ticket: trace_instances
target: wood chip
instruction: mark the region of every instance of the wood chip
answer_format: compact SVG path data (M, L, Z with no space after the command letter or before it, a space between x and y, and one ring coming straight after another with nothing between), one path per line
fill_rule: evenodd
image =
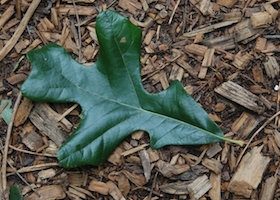
M243 112L240 116L240 117L236 119L233 123L231 128L234 133L238 135L238 138L243 139L247 139L255 128L265 119L263 116L259 115L254 115L247 112Z
M264 146L259 146L261 147L255 147L243 157L240 163L229 184L228 189L231 192L235 193L235 194L244 196L249 199L251 195L253 190L257 188L261 180L263 173L271 159L268 157L261 155L261 151L263 147Z
M92 191L105 195L109 195L110 188L106 183L99 181L91 180L88 187L89 190Z
M182 173L185 172L190 169L190 166L188 165L172 165L167 162L165 162L161 160L160 160L158 161L157 161L156 165L161 174L165 176L165 177L169 177L177 175Z
M265 62L264 63L265 70L267 75L269 76L267 77L274 78L277 76L278 76L280 70L278 62L277 62L275 57L273 56L267 56L267 61Z
M60 116L48 106L45 104L40 103L36 103L32 111L31 112L29 117L33 124L41 131L46 135L55 143L59 146L61 146L68 136L67 133L64 132L59 128L57 123L55 119ZM60 120L63 121L72 126L70 122L66 121L66 119Z
M26 98L24 98L17 111L16 114L14 122L14 124L17 128L20 124L21 125L25 122L29 115L33 107L33 105L32 101Z
M274 176L267 178L264 184L264 188L263 186L261 194L260 196L260 200L273 200L274 198L276 186L278 181L278 177Z
M43 186L35 190L42 196L38 197L39 196L35 193L32 193L31 195L26 198L26 200L38 200L55 199L63 199L67 196L66 195L64 191L60 185L52 185L48 186Z
M140 151L139 154L141 160L142 166L144 170L144 175L146 179L147 183L148 182L151 176L150 160L149 155L145 149L144 149Z
M258 113L262 113L264 109L264 108L261 104L259 97L253 94L239 85L231 81L226 81L228 82L225 82L219 86L215 88L215 92L216 92L221 95L251 110Z

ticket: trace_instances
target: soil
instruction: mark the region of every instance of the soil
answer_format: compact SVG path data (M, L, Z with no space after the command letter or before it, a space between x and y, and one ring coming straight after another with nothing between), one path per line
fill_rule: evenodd
M1 149L0 156L1 175L0 182L0 196L4 199L9 199L9 185L18 185L24 199L206 199L280 199L280 185L278 180L280 148L279 116L280 86L279 81L280 43L279 1L235 0L212 1L180 0L99 0L42 0L1 0L0 9L0 63L1 67L0 92L0 145ZM49 43L56 43L63 46L77 61L86 64L93 63L97 60L99 48L94 29L96 17L99 12L108 9L114 10L126 17L142 30L141 64L143 85L148 92L156 93L165 89L176 79L180 81L184 87L219 126L227 138L245 141L242 147L233 143L223 142L197 146L169 146L155 150L150 149L148 132L139 131L126 138L106 162L97 167L87 166L71 169L61 167L56 157L59 145L44 131L50 127L67 136L75 130L81 118L81 107L72 103L55 104L50 102L40 103L32 102L21 96L20 87L32 69L26 55L29 50L40 48ZM39 115L44 109L50 121L43 126L33 118L35 107ZM9 121L5 121L4 113L7 113Z

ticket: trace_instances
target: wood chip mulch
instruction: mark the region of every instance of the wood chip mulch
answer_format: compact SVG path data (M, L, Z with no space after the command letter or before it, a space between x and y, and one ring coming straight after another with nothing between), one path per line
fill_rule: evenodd
M0 167L0 199L8 199L9 193L7 186L17 184L26 200L45 199L111 199L119 200L154 199L190 199L194 200L245 199L265 200L280 199L279 167L280 149L280 124L279 111L280 93L279 89L280 35L280 24L279 17L280 1L276 0L267 1L255 0L240 1L236 0L107 0L0 0L0 63L1 67L0 90ZM155 93L167 88L173 80L178 79L184 87L220 127L228 138L243 140L246 144L242 147L227 143L220 143L198 146L170 146L155 150L150 149L148 134L140 130L123 141L105 163L97 167L88 166L72 169L63 169L55 157L59 147L68 136L79 124L81 110L78 105L67 103L62 104L36 103L22 97L19 89L22 82L28 77L31 67L25 55L29 50L40 48L51 41L63 45L80 63L95 63L99 48L95 31L95 21L99 11L112 9L129 18L131 22L141 28L143 35L141 62L143 83L148 92ZM4 116L12 113L11 119Z

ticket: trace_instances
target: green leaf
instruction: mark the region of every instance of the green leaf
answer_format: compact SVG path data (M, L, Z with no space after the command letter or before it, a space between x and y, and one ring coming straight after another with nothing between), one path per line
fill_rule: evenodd
M9 200L23 200L23 197L19 188L17 184L14 185L12 186L13 185L9 186L10 192L9 196Z
M2 100L0 104L0 108L1 112L0 116L3 118L7 125L8 123L9 125L10 121L12 114L12 110L11 105L12 107L12 101L10 100Z
M140 61L141 31L127 19L117 13L108 10L99 14L96 23L96 30L100 47L99 56L95 65L87 67L78 63L61 47L55 44L48 45L39 50L29 51L28 56L33 68L28 78L21 87L22 92L24 96L33 100L55 102L75 102L81 105L83 117L77 129L60 148L58 155L61 165L68 167L74 167L89 164L98 165L107 159L121 141L133 132L139 130L147 131L150 136L150 144L152 148L160 148L167 145L197 145L221 141L225 139L219 127L210 119L205 111L195 102L178 81L173 82L169 88L159 94L150 94L145 91L141 81L140 70L141 66Z

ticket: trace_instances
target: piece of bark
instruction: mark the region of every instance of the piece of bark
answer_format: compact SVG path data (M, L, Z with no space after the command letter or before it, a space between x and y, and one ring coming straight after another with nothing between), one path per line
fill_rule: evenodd
M120 164L122 160L121 157L122 152L123 154L123 149L119 147L117 147L112 154L108 157L107 161L108 161L114 164L115 165Z
M202 161L202 165L209 169L210 170L217 174L220 174L223 167L224 166L220 163L221 162L217 160L212 158L211 159L207 158L204 158Z
M277 176L273 176L268 178L267 178L264 184L264 188L263 186L260 197L260 200L273 200L274 198L276 186L278 181L278 177Z
M272 15L271 15L267 12L258 12L256 13L252 13L251 17L252 27L255 29L257 29L269 27L272 22Z
M94 0L76 0L76 3L93 3L96 1ZM62 2L72 3L72 1L70 0L62 0Z
M197 55L204 57L205 54L208 48L208 47L205 46L192 43L192 44L187 45L185 46L185 50L189 53Z
M26 54L28 51L32 50L38 46L38 45L42 43L43 42L39 39L35 39L26 49L21 52L22 54Z
M41 103L36 103L34 107L29 116L30 119L35 126L46 135L55 143L59 146L61 146L68 136L68 134L60 129L58 125L61 122L57 122L56 119L60 116L56 112L51 109L47 104ZM68 121L65 118L60 121L64 124L67 124L69 128L73 125Z
M24 99L20 105L16 113L15 120L14 119L14 124L17 128L20 124L21 125L25 122L29 115L31 110L32 110L33 106L33 105L32 101L26 98L24 98Z
M142 150L147 146L149 146L149 144L143 144L141 145L136 147L132 149L130 149L120 154L123 156L127 156L131 154L135 153Z
M214 57L215 49L211 48L209 49L207 49L204 55L204 58L202 62L202 67L212 67L214 64Z
M218 23L208 26L208 27L196 30L186 33L183 34L182 38L187 38L196 36L198 34L202 34L214 31L214 30L224 27L229 26L233 24L238 22L238 20L235 20L231 21L227 21Z
M23 49L24 49L30 44L30 40L24 39L20 40L14 47L14 49L15 49L17 53L21 53Z
M172 81L177 80L181 81L183 77L184 73L184 69L180 67L175 63L172 63L172 69L170 74L169 79L170 80Z
M6 12L2 13L0 20L0 27L2 28L6 23L13 15L15 12L14 5L10 5L5 11Z
M106 183L99 181L91 180L88 187L89 190L92 191L105 195L109 195L110 188Z
M4 92L7 88L4 86L3 81L0 77L0 94Z
M263 6L268 13L272 16L272 20L275 21L277 19L278 15L278 10L277 10L273 7L271 3L266 3L264 4L263 5Z
M149 149L148 147L147 152L149 155L150 161L151 163L159 160L159 158L158 151L156 150L154 150L150 148Z
M154 36L156 32L155 30L149 30L147 34L146 34L144 39L143 42L144 44L149 45L149 44Z
M224 6L228 8L232 8L237 2L239 0L217 0L216 3L220 5Z
M201 43L210 48L217 49L227 50L235 48L236 45L235 44L234 37L231 35L223 35L218 37L206 40L205 40Z
M179 58L176 62L176 63L186 70L190 75L191 76L194 78L197 78L198 73L185 61L184 60L183 58Z
M182 173L188 171L190 168L190 166L186 164L184 165L172 165L167 162L165 162L161 160L159 160L158 162L157 160L156 166L157 166L160 173L164 176L168 178Z
M279 65L275 57L273 56L267 56L267 61L265 62L264 63L265 70L267 75L271 78L275 78L277 75L278 77L278 75L280 71Z
M253 85L251 86L250 87L250 91L255 94L261 94L265 93L269 94L270 92L270 90L266 89L259 85Z
M36 189L37 193L38 193L42 196L38 197L38 196L35 192L31 194L31 195L26 198L26 200L38 200L55 199L65 199L66 195L63 189L60 185L51 185L47 186L43 186L39 188Z
M235 194L244 196L249 199L251 195L253 190L257 188L259 184L262 179L263 174L266 168L271 159L268 157L262 155L261 152L263 146L259 146L261 147L255 147L243 157L238 167L231 180L227 189L231 192L235 193Z
M185 182L179 181L178 182L166 184L160 186L159 189L163 192L168 194L177 195L182 195L189 194L188 188L188 184L191 182L183 181Z
M118 7L119 5L122 9L127 10L131 13L135 15L137 15L137 13L138 15L137 10L141 10L142 8L142 4L140 2L133 0L120 0L118 4Z
M49 169L43 170L42 169L39 173L38 171L38 178L42 179L46 179L54 177L56 175L56 171L52 168Z
M76 9L78 13L78 15L85 16L90 16L98 13L96 7L92 6L82 6L78 5L74 7L73 5L69 5L63 4L63 5L61 4L57 9L59 14L64 15L76 15Z
M75 189L75 190L85 194L93 199L94 199L94 197L91 192L87 190L80 187L77 187L73 185L70 185L71 188Z
M125 197L127 196L129 192L131 187L130 186L129 180L127 179L125 175L121 173L121 175L120 173L117 179L118 184L118 188L119 188L121 192L124 196Z
M13 85L21 83L27 79L27 75L22 73L18 73L20 74L15 74L6 79L11 85Z
M221 174L217 174L212 172L210 175L210 182L212 186L212 187L209 191L209 196L211 200L221 200Z
M222 148L219 143L215 143L214 145L207 150L206 154L208 158L212 158L213 157L217 154L222 151Z
M66 192L67 194L70 198L70 200L72 196L73 198L71 199L81 199L79 198L85 199L87 198L85 194L81 192L80 192L75 189L71 187L69 187L67 192Z
M276 143L279 148L280 148L280 132L276 129L274 129L273 132L273 136Z
M252 70L253 76L255 82L264 83L264 78L263 71L261 67L257 65L258 66L254 66Z
M235 12L225 13L223 19L225 21L229 21L236 20L241 21L242 17L242 12L240 11L233 11Z
M246 19L248 20L243 20L235 25L228 29L228 33L234 36L235 43L236 42L238 42L251 38L259 32L262 30L260 29L257 30L253 29L252 24L250 19Z
M254 115L247 112L243 112L238 119L235 120L232 125L231 129L236 135L237 133L238 138L243 139L247 139L255 128L266 118L260 115Z
M118 187L111 181L109 181L105 184L109 187L109 193L113 198L115 200L125 200L125 199L122 194Z
M35 151L40 148L44 145L44 143L41 136L37 133L33 131L32 131L28 133L27 133L23 136L22 141L30 150Z
M222 84L214 89L217 93L245 107L253 111L258 113L262 113L264 110L264 106L262 105L260 100L259 97L253 94L239 85L231 81L229 81L222 83Z
M245 53L238 52L234 57L234 59L232 63L236 68L243 70L246 68L251 59L252 61L253 57L254 56L252 56L248 53L247 52Z
M140 151L139 154L141 161L144 172L144 176L145 176L147 182L148 182L151 176L151 172L150 161L149 155L145 149L144 149Z
M212 6L213 8L213 3L209 0L190 0L190 3L197 7L203 15L214 15L214 12Z
M128 179L137 186L142 186L146 184L147 183L145 178L144 175L140 174L136 174L135 172L132 173L128 171L124 170L122 170L122 172L126 177Z
M24 16L21 21L18 27L12 37L0 51L0 61L8 54L17 42L20 37L26 28L27 25L30 19L37 8L41 0L33 0Z
M202 175L204 176L199 177L192 182L192 183L188 185L188 189L190 193L189 196L190 196L190 200L197 200L201 198L205 193L209 191L212 187L211 183L206 175Z
M260 52L265 50L267 45L267 39L262 37L258 37L256 40L255 49L256 51L260 51Z
M77 186L78 187L82 185L84 181L84 174L80 173L69 173L67 177L68 177L69 183L74 186Z
M178 175L170 177L171 180L176 180L189 181L193 180L206 173L209 173L209 170L205 167L201 165L196 165L194 166L189 170Z

